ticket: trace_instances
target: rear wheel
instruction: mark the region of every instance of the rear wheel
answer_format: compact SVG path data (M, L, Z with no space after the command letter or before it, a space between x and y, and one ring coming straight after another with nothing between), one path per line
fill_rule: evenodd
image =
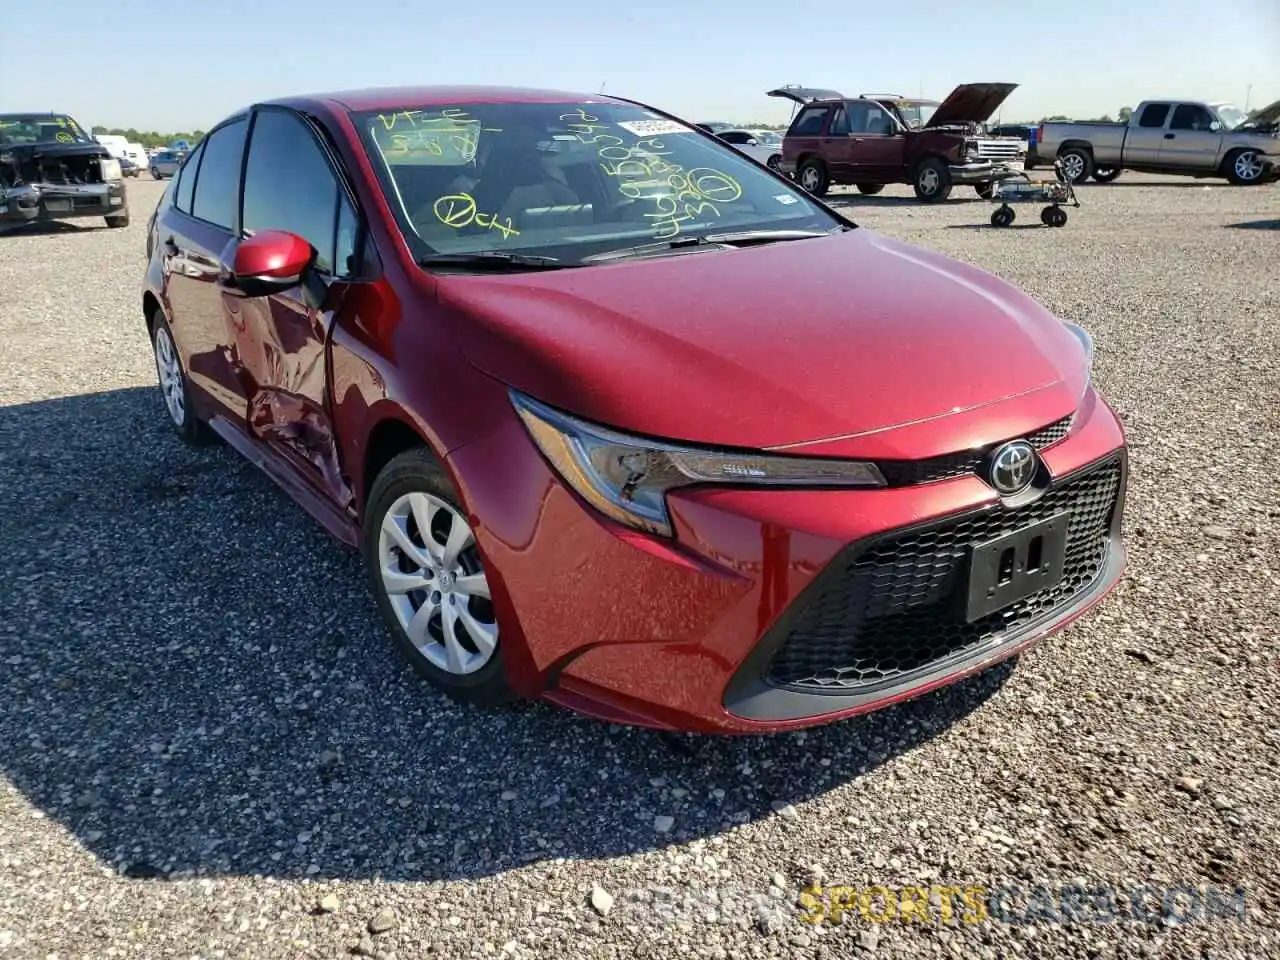
M194 445L203 445L213 441L214 435L207 425L196 416L188 384L170 328L163 315L157 312L153 319L152 337L154 358L162 397L172 426L177 434L184 442Z
M781 157L777 153L768 157L766 164L769 169L776 171L780 170L780 163Z
M1058 156L1065 179L1074 184L1082 182L1090 177L1094 171L1094 165L1093 158L1087 150L1077 147L1070 147L1060 152Z
M917 168L913 186L916 197L924 202L940 202L947 199L952 189L952 181L948 165L941 158L931 157L925 159Z
M486 707L511 700L487 574L470 524L446 473L424 448L397 455L379 474L370 493L363 534L363 556L377 604L393 640L415 671L453 699Z
M807 160L800 167L798 173L798 181L803 189L815 196L821 197L827 194L829 187L829 175L825 165L821 160Z
M1253 185L1261 182L1264 169L1264 165L1259 151L1254 149L1243 149L1230 154L1224 161L1225 175L1230 182L1236 185Z
M1092 175L1093 180L1098 183L1108 183L1114 181L1121 173L1121 168L1096 168Z
M1006 205L1001 205L991 216L990 221L992 226L1001 228L1010 226L1014 221L1016 217L1014 210L1010 207Z
M1041 220L1046 226L1053 227L1061 227L1066 225L1068 217L1066 211L1058 207L1051 206L1044 208L1041 212Z
M860 183L856 185L858 192L864 195L875 195L880 193L884 188L884 184Z

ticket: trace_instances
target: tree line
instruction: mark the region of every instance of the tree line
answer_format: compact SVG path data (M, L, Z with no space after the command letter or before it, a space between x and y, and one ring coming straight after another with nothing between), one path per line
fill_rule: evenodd
M204 137L205 131L197 130L193 132L161 133L154 131L139 131L134 128L121 129L102 126L93 126L91 131L94 136L102 134L124 136L130 142L137 142L147 149L166 146L178 140L186 140L193 145Z

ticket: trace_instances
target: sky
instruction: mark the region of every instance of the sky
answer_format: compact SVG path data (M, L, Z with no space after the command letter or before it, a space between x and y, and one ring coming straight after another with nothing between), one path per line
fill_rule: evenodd
M0 32L0 112L33 109L67 112L84 124L168 132L206 128L243 105L285 95L375 86L445 83L518 85L615 94L647 102L691 121L786 122L790 104L764 96L766 90L788 82L839 90L943 97L959 82L1000 81L1020 83L1001 111L1006 121L1062 114L1079 118L1110 114L1146 98L1175 97L1260 106L1280 98L1280 0L963 0L894 0L888 3L819 4L809 26L801 4L759 0L628 0L613 7L605 0L497 0L443 4L423 0L219 0L199 6L140 0L6 2Z

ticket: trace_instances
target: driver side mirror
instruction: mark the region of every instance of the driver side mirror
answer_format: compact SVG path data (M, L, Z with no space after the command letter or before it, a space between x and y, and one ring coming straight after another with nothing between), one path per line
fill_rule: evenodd
M1215 132L1220 132L1223 128L1223 124L1219 121L1215 120L1210 123L1209 127L1210 131Z
M298 235L286 231L264 230L243 239L232 240L223 254L219 280L222 286L248 297L262 297L280 293L300 285L307 287L317 253L309 243Z

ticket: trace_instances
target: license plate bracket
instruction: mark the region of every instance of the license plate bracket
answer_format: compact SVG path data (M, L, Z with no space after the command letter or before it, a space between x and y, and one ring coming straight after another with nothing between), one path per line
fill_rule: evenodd
M1066 550L1069 513L1064 511L1042 521L1026 526L974 547L971 553L965 615L968 622L978 620L1042 590L1054 586L1062 579Z

